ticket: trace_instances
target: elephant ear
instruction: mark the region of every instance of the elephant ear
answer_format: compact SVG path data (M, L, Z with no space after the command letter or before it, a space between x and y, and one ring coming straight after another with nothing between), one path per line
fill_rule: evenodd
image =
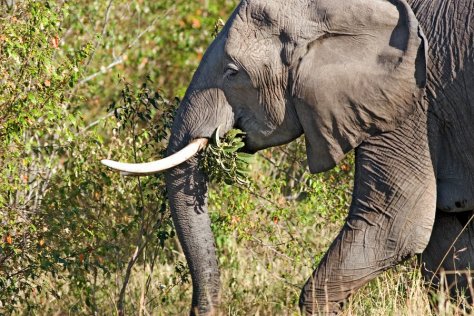
M426 82L426 61L425 40L413 11L404 0L321 0L312 3L318 7L311 9L310 23L327 27L305 43L299 43L292 53L292 91L298 116L305 133L308 161L311 172L321 172L332 168L343 158L346 153L370 136L394 130L412 113L423 95Z

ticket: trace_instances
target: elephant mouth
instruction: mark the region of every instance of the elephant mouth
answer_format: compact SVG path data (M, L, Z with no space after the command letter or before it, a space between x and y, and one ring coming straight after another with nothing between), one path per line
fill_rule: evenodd
M102 160L101 163L116 171L117 171L126 176L137 176L154 174L174 167L188 160L201 150L207 146L208 142L208 138L199 138L190 142L189 144L179 151L169 156L162 159L151 162L143 163L126 163L109 160Z
M268 127L266 122L259 122L252 114L245 112L240 115L235 124L235 128L239 129L245 133L244 140L245 145L240 151L251 154L253 154L262 149L268 147L263 140L271 136L273 130L270 125Z
M245 143L244 147L243 147L238 151L241 152L249 154L254 154L259 150L255 148L248 144L250 143L246 142Z

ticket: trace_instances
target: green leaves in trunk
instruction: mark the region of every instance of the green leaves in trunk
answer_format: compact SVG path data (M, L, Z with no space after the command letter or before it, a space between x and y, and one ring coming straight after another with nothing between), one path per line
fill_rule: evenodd
M211 181L221 183L247 185L250 183L249 176L249 164L253 159L253 155L237 151L244 146L243 138L246 134L238 129L231 129L223 138L219 138L219 127L213 134L210 144L206 148L203 166Z

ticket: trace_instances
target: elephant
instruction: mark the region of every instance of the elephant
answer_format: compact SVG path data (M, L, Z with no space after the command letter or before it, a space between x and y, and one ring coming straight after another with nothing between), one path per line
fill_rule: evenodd
M457 269L469 270L474 255L472 213L474 209L474 0L242 0L205 53L177 111L169 140L167 164L163 161L137 165L103 161L106 165L129 174L150 174L166 168L166 182L173 221L189 267L193 284L191 315L210 315L219 313L220 283L215 243L207 210L208 177L200 166L206 142L218 128L221 136L234 127L246 132L244 152L252 153L270 147L288 143L304 134L308 166L313 174L331 169L350 151L355 150L355 173L352 200L345 223L322 260L302 289L299 305L303 314L338 314L351 294L382 272L415 255L419 255L424 276L436 287L441 269L453 269L452 260L443 255L463 247L467 250L456 254ZM468 290L470 274L448 279L452 286Z

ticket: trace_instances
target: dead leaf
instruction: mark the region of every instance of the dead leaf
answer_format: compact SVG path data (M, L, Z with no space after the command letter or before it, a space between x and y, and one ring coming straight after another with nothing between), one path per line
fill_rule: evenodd
M53 47L53 48L57 49L59 46L59 37L57 36L55 36L51 38L51 43Z

